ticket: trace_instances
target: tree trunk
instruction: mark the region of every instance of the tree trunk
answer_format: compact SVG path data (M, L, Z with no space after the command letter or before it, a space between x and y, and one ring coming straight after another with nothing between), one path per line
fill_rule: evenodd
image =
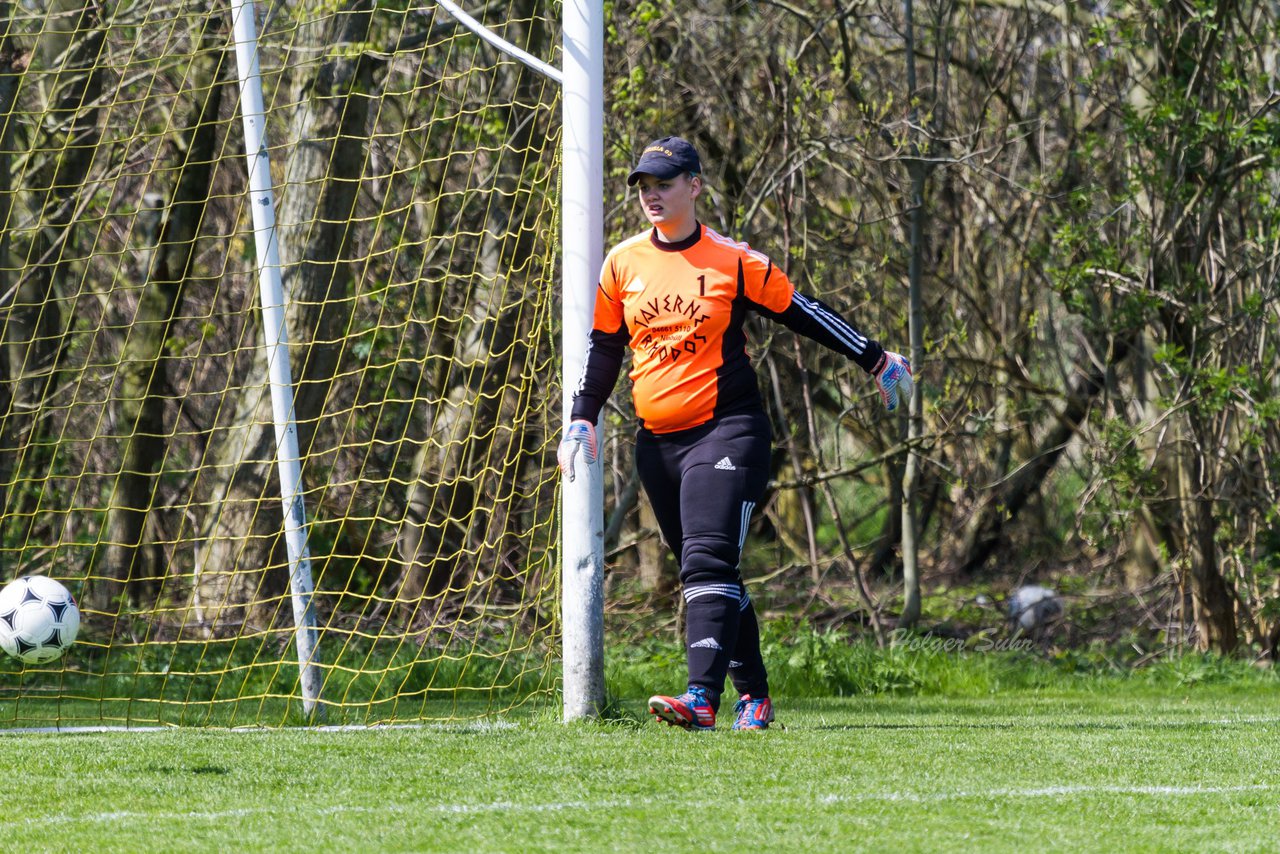
M519 373L515 323L519 315L504 297L508 285L501 271L501 240L488 230L482 237L477 277L468 296L471 301L457 337L452 361L479 368L449 372L456 383L447 390L444 400L415 426L415 432L424 428L407 492L405 521L396 545L405 569L403 581L396 592L402 616L411 624L429 625L437 621L450 593L463 593L477 570L486 571L500 559L502 534L492 530L502 511L495 497L506 494L498 482L512 476L505 465L495 472L489 457L508 408L503 389L509 376Z
M515 107L536 103L544 81L534 72L522 68L515 79L499 76L491 86L494 93L512 93L513 103L485 111L491 120L502 118L495 137L476 148L479 171L493 173L493 186L468 191L465 197L451 203L477 208L483 217L462 231L481 232L474 250L475 268L459 271L461 304L449 307L461 317L447 343L432 341L437 351L452 351L451 368L439 376L427 419L414 419L414 435L420 442L404 497L405 517L396 545L404 571L396 593L400 615L407 623L425 627L440 621L441 612L467 600L480 601L488 594L474 579L509 582L520 575L512 564L526 559L519 544L526 535L517 523L513 500L515 483L526 465L541 465L540 434L520 421L526 406L511 380L524 372L526 353L519 341L530 320L510 292L509 271L528 267L532 235L526 228L533 198L524 160L534 134L545 130ZM529 21L528 49L536 55L545 35L531 9L511 16ZM469 247L464 235L455 239L454 256L466 257ZM488 203L475 205L471 193L488 195Z
M25 66L16 37L12 32L12 2L0 2L0 24L3 28L3 35L0 39L0 307L10 304L9 292L14 283L10 273L11 231L13 200L13 121L19 81ZM14 448L13 423L8 419L0 419L0 512L8 505L8 486L13 480L15 457L9 450ZM0 345L0 413L12 412L13 389L9 347Z
M920 480L921 458L917 443L923 432L923 397L919 388L908 403L906 438L911 447L905 463L901 488L901 535L904 599L898 625L902 628L913 628L920 616L921 602L917 516L917 486ZM922 370L924 356L921 282L926 240L925 188L932 168L922 157L922 148L919 143L920 131L912 130L909 144L910 158L907 164L910 186L908 205L910 256L908 266L909 292L908 313L911 362L916 371ZM912 128L919 128L915 25L913 0L905 0L906 81ZM933 150L932 141L927 141L924 149ZM931 122L941 121L936 115Z
M1208 446L1201 443L1204 431L1200 418L1193 412L1189 418L1194 442L1179 455L1179 489L1181 494L1190 592L1198 635L1198 647L1202 650L1225 654L1234 653L1239 645L1239 637L1235 618L1235 600L1221 571L1215 536L1217 525L1213 505L1212 484L1206 483L1203 470L1209 463L1203 458L1209 453Z
M1029 460L1019 468L1014 476L1004 481L983 503L968 528L959 568L960 574L971 575L979 571L1004 540L1006 529L1017 517L1030 500L1034 498L1086 418L1093 401L1105 387L1105 367L1093 366L1088 373L1076 378L1069 388L1063 410L1051 416L1054 423L1049 427ZM1109 362L1116 365L1128 355L1128 344L1117 339L1112 346Z
M638 544L638 570L641 587L647 592L661 596L668 594L675 589L677 582L677 573L668 571L665 557L668 551L660 535L649 537ZM647 498L639 502L639 528L644 531L659 531L658 521Z
M345 318L350 315L350 302L343 296L353 274L347 263L354 209L364 164L369 118L374 61L363 53L347 53L346 48L367 41L372 17L368 0L358 0L347 11L303 25L293 49L328 56L296 90L297 109L286 137L290 143L278 230L286 296L286 312L295 389L294 400L304 484L322 476L308 452L336 370ZM237 396L232 423L214 437L210 451L215 480L196 555L195 605L200 623L212 633L231 632L242 619L263 627L273 622L287 579L282 542L283 525L266 354L262 348Z
M901 490L901 534L903 569L903 605L898 624L900 628L914 628L921 613L921 594L917 516L917 486L920 480L921 454L918 448L918 440L923 434L923 395L918 385L908 405L906 438L910 446L905 464ZM911 167L910 232L909 293L909 331L912 365L917 372L921 370L924 358L921 283L923 256L925 249L925 228L924 191L927 174L925 164L916 162Z
M156 231L149 234L141 265L145 280L118 369L119 387L113 403L116 410L114 422L125 431L120 473L110 497L103 538L93 556L87 600L92 609L109 610L112 599L123 593L139 593L161 573L145 559L147 552L141 548L146 523L154 498L158 471L166 455L168 431L164 423L165 393L168 383L165 349L175 316L180 314L185 282L195 253L196 239L210 194L227 52L219 42L225 38L221 14L204 18L203 55L196 66L190 89L200 100L190 110L179 152L186 153L178 172L174 196ZM159 206L151 215L162 217Z
M46 471L34 456L49 453L35 437L68 329L58 291L60 285L74 294L75 286L67 286L69 267L67 246L72 240L75 214L101 136L98 101L102 74L99 58L105 39L100 6L92 0L52 0L47 20L34 52L34 66L50 82L45 95L45 111L24 172L32 176L27 204L36 223L29 235L26 250L5 325L11 407L7 409L2 432L17 458L8 468ZM32 525L38 515L30 512L34 494L26 490L7 497L18 505L6 507L7 512L24 515ZM30 530L19 535L25 543Z

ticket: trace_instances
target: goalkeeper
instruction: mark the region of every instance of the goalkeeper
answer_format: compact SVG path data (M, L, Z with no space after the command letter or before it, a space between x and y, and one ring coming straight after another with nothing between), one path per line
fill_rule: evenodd
M739 694L733 730L764 730L774 718L757 619L738 567L751 515L763 496L769 479L772 435L754 371L748 359L743 325L748 310L763 315L848 357L872 376L889 411L910 398L913 382L908 361L860 333L834 309L796 291L784 273L763 254L719 234L697 221L696 202L703 189L699 156L692 145L679 137L664 137L647 146L627 182L638 186L641 208L652 229L621 242L608 253L601 272L586 363L558 455L563 473L572 481L577 458L593 463L598 452L595 425L620 371L628 344L633 350L632 380L635 408L640 421L636 439L636 466L664 539L679 560L679 575L686 604L688 688L678 696L655 695L648 703L652 713L665 722L692 730L713 728L727 674Z

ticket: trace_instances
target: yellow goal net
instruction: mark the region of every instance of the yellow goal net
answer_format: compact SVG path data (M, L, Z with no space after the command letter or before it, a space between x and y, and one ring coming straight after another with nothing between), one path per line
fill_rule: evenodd
M43 666L0 658L0 727L104 725L280 725L304 721L277 457L277 429L263 319L230 7L196 0L46 0L2 5L0 179L0 582L28 574L54 577L74 592L84 618L79 640L63 658ZM282 281L300 478L314 591L320 709L328 723L456 720L539 706L556 692L555 468L561 387L555 353L560 123L558 86L472 35L432 0L292 0L257 5L258 49ZM515 0L472 13L493 32L538 58L556 59L558 8Z

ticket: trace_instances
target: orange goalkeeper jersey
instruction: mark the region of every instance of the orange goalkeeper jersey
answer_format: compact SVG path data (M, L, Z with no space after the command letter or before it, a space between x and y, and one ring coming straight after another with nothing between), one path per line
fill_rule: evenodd
M827 305L797 293L786 275L764 255L701 224L692 236L678 243L662 243L651 230L619 243L605 258L599 283L587 366L575 398L573 416L595 421L617 378L624 344L633 350L632 380L635 409L645 428L657 433L668 433L699 426L719 416L762 407L756 375L747 355L743 323L748 309L773 318L849 356L870 371L881 352L878 344L867 340Z

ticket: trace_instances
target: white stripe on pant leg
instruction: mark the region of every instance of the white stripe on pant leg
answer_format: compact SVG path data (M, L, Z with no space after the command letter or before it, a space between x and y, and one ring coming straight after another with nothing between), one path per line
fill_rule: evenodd
M721 596L737 600L741 595L741 587L736 584L709 584L690 587L686 587L683 593L686 602L706 596Z
M742 503L740 523L740 535L738 543L739 556L741 557L741 552L744 547L751 516L756 502L747 502Z
M735 601L739 601L741 595L737 592L705 591L698 591L686 596L686 603L690 603L694 600L700 598L704 598L708 596L719 596L730 599Z
M740 569L741 558L749 526L751 514L756 502L743 502L740 526L740 536L738 546L739 560L736 568ZM741 582L740 610L744 611L749 607L750 601L746 594L745 582Z
M710 584L708 585L702 585L691 588L685 590L685 598L693 597L714 593L721 595L730 595L734 598L741 596L741 591L736 584Z
M684 592L686 596L694 592L710 590L725 592L733 592L736 597L740 589L737 582L731 583L711 583L690 585L685 588Z
M701 592L715 592L732 593L736 596L739 595L740 586L736 583L718 583L695 585L686 587L684 592L686 597L693 594Z

